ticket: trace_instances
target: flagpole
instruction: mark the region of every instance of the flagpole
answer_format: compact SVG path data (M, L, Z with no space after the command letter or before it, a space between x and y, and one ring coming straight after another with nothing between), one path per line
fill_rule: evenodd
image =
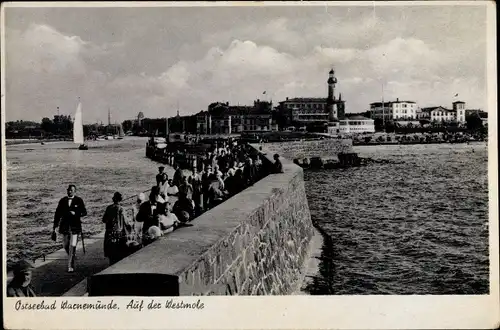
M383 127L385 133L385 111L384 94L384 85L382 81L382 102L383 118Z

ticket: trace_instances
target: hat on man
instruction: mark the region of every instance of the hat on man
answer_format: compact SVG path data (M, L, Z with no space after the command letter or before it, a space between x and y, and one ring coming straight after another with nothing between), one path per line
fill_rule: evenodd
M21 273L32 269L35 267L28 261L23 259L16 263L16 264L13 269L14 273Z
M114 200L112 201L121 202L123 199L122 194L119 192L115 192L112 199Z
M163 170L166 168L164 166L160 166L159 169L159 170Z

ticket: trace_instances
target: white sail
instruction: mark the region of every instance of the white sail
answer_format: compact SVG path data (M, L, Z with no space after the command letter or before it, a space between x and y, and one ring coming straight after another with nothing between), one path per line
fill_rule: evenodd
M74 123L73 128L73 133L74 143L80 144L84 144L83 124L82 111L82 107L81 102L79 102L77 108L75 115Z

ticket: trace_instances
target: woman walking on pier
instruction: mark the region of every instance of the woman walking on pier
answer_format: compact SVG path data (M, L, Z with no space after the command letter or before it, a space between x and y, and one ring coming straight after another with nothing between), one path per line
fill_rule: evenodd
M102 220L106 227L104 239L104 254L109 260L111 265L125 257L128 250L126 244L128 235L132 229L126 218L124 209L120 204L122 200L122 195L116 191L113 197L113 204L108 206L105 212Z

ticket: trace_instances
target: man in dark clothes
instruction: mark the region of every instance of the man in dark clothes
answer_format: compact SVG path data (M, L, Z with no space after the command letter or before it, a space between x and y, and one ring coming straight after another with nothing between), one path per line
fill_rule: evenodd
M15 266L13 270L14 276L11 282L7 286L7 297L37 297L31 285L31 281L33 265L29 262L25 260L20 260Z
M273 157L275 161L273 164L272 169L272 173L283 173L283 167L278 154L275 154Z
M182 183L183 174L182 171L177 163L174 163L173 168L174 166L175 172L173 178L173 184L179 188Z
M143 224L142 230L143 234L143 238L148 236L148 229L153 226L160 228L159 219L159 215L165 214L166 203L162 203L158 202L159 197L159 190L157 186L153 186L147 202L142 203L139 209L136 219L137 222L142 222Z
M160 186L160 184L168 181L168 176L164 171L165 167L164 166L160 166L159 168L159 172L156 176L156 181L158 186Z
M192 199L193 191L193 187L186 176L183 176L181 185L179 187L179 195L183 194L187 196L187 198Z
M63 246L69 257L68 262L68 272L74 272L74 267L78 237L82 232L82 228L81 217L87 216L87 211L84 202L80 197L76 196L76 185L69 185L67 191L67 196L62 198L59 202L55 213L54 220L53 231L52 235L55 241L56 230L59 226L59 233L63 235Z
M212 172L211 171L211 166L209 165L205 165L205 170L202 174L201 178L202 188L203 208L204 210L208 209L208 189L210 184L210 180L209 177Z
M225 189L228 193L229 196L233 196L235 191L235 174L236 170L232 171L228 171L227 176L224 181L224 185Z
M219 169L222 173L226 173L227 170L229 166L229 160L228 156L225 152L225 150L223 150L222 149L221 154L218 158L218 161Z
M202 198L203 194L202 189L202 184L201 175L198 174L196 169L193 169L193 177L192 181L193 193L193 197L192 197L195 204L195 215L197 216L201 214L202 212Z
M256 178L255 167L253 163L251 158L247 158L246 163L243 170L243 174L246 186L250 186L254 184Z

